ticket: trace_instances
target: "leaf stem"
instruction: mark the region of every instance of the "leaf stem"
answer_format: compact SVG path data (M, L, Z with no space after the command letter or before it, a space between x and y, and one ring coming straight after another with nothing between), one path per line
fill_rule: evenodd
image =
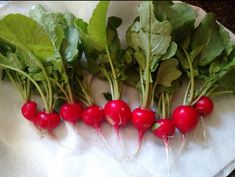
M145 91L143 78L141 68L139 67L140 83L141 83L141 103L143 100L143 98Z
M94 102L92 98L90 96L87 89L85 88L83 83L82 83L78 77L76 77L77 82L81 88L82 89L82 93L83 93L85 97L84 97L86 101L88 104L89 105L95 104L94 103Z
M100 71L101 71L108 81L109 82L111 93L113 99L114 97L114 90L112 81L106 69L99 66L98 67Z
M142 107L145 108L149 108L149 102L148 98L149 99L150 83L150 68L151 52L151 24L152 26L151 21L152 21L151 16L151 12L149 9L149 18L150 17L149 21L148 40L148 49L146 59L147 59L146 62L146 67L144 72L145 78L145 92L143 98L143 102ZM149 8L150 10L151 8L151 2L149 2Z
M53 95L51 83L47 73L43 65L39 60L38 62L41 68L45 78L48 85L48 100L49 104L48 102L49 112L52 112L53 106Z
M226 94L231 94L235 93L231 90L228 90L224 91L218 91L210 94L209 96L212 97L218 96Z
M17 89L20 94L20 95L24 102L26 102L27 101L25 97L24 96L24 95L21 90L18 83L14 80L12 76L8 70L9 69L5 69L6 72L9 78L13 84Z
M194 86L195 88L194 78L194 74L193 69L192 62L187 52L183 47L182 50L183 50L185 54L189 65L190 73L190 90L189 97L187 103L190 104L191 104L192 100L193 102L194 94L194 88L195 90Z
M47 104L47 102L44 94L43 93L43 92L40 87L34 79L26 73L25 72L13 67L7 65L1 64L0 65L0 66L10 69L14 71L18 72L26 77L34 84L38 91L41 96L42 99L45 107L45 109L48 113L50 110Z
M114 90L113 89L114 95L112 97L114 98L111 98L115 100L120 99L120 91L119 84L117 78L116 72L114 67L112 61L108 47L107 45L106 47L106 51L108 58L111 69L113 81L112 79L113 88Z
M183 101L183 105L186 105L187 103L187 99L190 87L191 82L189 81L186 89Z
M63 93L66 98L66 100L70 103L72 103L72 101L69 96L61 85L55 80L51 78L49 79L56 84Z
M164 92L161 93L162 101L162 118L166 118L166 108L165 97Z

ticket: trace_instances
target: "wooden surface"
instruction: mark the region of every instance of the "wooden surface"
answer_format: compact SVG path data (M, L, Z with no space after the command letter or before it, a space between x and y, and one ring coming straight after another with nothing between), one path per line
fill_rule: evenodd
M187 0L182 0L187 3L198 6L202 8L207 12L212 12L216 14L217 16L217 20L234 33L235 33L235 1L227 0L219 0L209 1ZM233 171L228 177L235 177L235 168Z

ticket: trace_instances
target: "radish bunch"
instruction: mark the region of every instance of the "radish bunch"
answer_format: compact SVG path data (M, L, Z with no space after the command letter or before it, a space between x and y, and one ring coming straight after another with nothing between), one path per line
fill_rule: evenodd
M108 122L113 128L118 137L120 129L131 123L138 131L138 144L135 156L139 150L145 133L150 129L155 136L163 141L167 151L169 138L174 136L177 128L183 137L182 146L186 134L194 130L200 121L212 114L214 108L213 97L234 92L235 80L231 76L235 74L235 46L231 41L229 35L222 25L218 24L214 14L208 13L202 20L199 25L195 27L196 14L190 6L184 3L178 3L159 1L145 1L140 4L137 10L137 17L127 30L126 37L128 48L122 49L117 30L123 22L119 17L107 17L109 1L102 1L97 4L88 23L70 13L61 13L49 12L40 5L35 6L29 13L30 17L19 14L10 14L0 18L0 66L3 70L2 79L11 81L19 93L23 101L21 112L24 118L31 122L39 129L45 130L50 133L61 124L61 119L75 126L80 120L97 131L107 146L109 146L102 134L101 126L104 121ZM102 107L95 102L87 77L87 73L108 82L111 90L103 94L107 101ZM123 82L138 89L140 96L140 104L132 110L122 95ZM172 103L183 82L188 84L181 104L172 110ZM33 94L41 97L43 104L43 109L39 111L37 103L32 98Z

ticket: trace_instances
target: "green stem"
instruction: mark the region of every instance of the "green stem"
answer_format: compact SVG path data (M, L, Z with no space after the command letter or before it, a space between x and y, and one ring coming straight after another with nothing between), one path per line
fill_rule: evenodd
M182 48L185 54L189 65L190 73L190 91L189 98L187 102L189 104L191 104L192 100L193 102L194 94L195 85L194 80L194 75L192 63L190 58L186 50Z
M29 79L27 77L26 83L27 87L26 85L26 94L28 99L30 99L31 95L31 84Z
M161 93L162 99L162 118L166 118L166 106L165 99L164 92Z
M76 77L76 79L78 83L82 90L82 92L85 97L84 97L87 103L90 105L94 104L94 102L91 97L90 97L88 92L85 88L83 84L79 79L79 78Z
M82 81L83 85L84 89L85 89L90 100L93 105L94 103L94 101L92 93L90 90L90 87L88 86L89 84L83 72L83 83Z
M188 85L187 86L186 90L183 101L183 105L186 105L187 103L188 94L190 87L191 82L189 81Z
M113 99L114 97L114 90L112 81L110 77L105 68L102 68L98 66L99 70L101 71L108 81L109 82L111 93Z
M65 67L66 64L63 58L62 60L63 66L63 70L64 70L66 77L67 81L66 85L67 83L67 88L69 99L68 101L71 103L74 103L74 99L72 89L68 75L68 73L66 69L66 65Z
M49 79L56 84L60 89L63 93L66 98L66 100L70 103L72 103L72 101L69 96L61 85L55 80L51 78Z
M143 102L143 98L145 91L144 85L142 72L140 66L139 69L140 80L141 86L141 99L140 97L141 101L142 102Z
M169 93L165 93L166 101L166 118L168 118L170 114L170 100Z
M48 106L49 104L48 108L49 106L49 112L51 112L53 108L53 95L51 83L47 73L43 65L39 60L38 62L39 64L45 77L46 81L48 85L48 103L49 101Z
M146 62L145 73L144 71L146 81L145 82L145 92L144 94L142 107L145 108L149 108L148 105L149 107L148 103L149 105L149 99L148 101L149 97L150 85L150 67L151 53L150 55L151 51L151 25L152 27L151 20L152 22L151 15L151 11L149 11L149 18L150 16L149 22L148 39L148 49L149 49L147 53L146 60L147 58ZM151 2L149 2L149 9L151 9Z
M41 96L42 99L45 107L45 110L48 112L50 112L49 105L48 107L47 102L45 96L42 91L40 87L34 79L26 73L18 69L7 65L1 64L0 65L0 66L10 69L14 71L18 72L26 77L34 84L38 91Z
M7 69L5 70L9 78L13 84L17 89L20 94L20 95L24 102L27 102L26 98L24 96L24 94L23 94L21 89L20 88L18 83L14 80L12 76Z
M168 104L168 113L167 117L169 118L171 113L171 103L173 95L174 94L170 94L170 96L168 93L169 98L168 101L169 99Z
M158 102L158 108L157 106L158 110L158 114L161 115L162 115L162 96L160 94Z
M112 74L113 82L112 82L114 91L114 95L112 99L116 100L119 99L120 99L120 91L119 84L117 78L116 72L114 67L112 61L109 51L108 46L106 46L106 51L108 58L111 69Z
M16 72L14 72L16 80L17 80L17 82L22 94L23 94L24 99L27 101L28 99L26 94L25 93L25 89L27 89L23 87L23 84L18 75Z
M204 88L199 95L191 104L192 105L194 105L202 96L207 95L208 91L208 89L209 91L212 86L213 86L216 81L215 79L213 82L206 82L205 86L202 87ZM208 84L210 85L207 85Z
M226 94L231 94L235 93L231 90L226 90L228 91L218 91L210 94L209 96L212 97L218 96Z

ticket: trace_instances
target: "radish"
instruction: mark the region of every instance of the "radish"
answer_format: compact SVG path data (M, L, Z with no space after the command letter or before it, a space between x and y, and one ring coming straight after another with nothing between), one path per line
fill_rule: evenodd
M200 118L202 126L202 134L204 139L206 139L206 127L205 123L203 119L207 116L213 112L214 106L213 102L209 97L205 96L201 96L196 102L194 105L194 107L200 116ZM199 130L198 127L195 132L195 135L194 136L196 141L199 142L197 134L198 134Z
M60 109L60 114L62 118L66 121L71 122L74 126L75 124L81 117L82 109L80 104L78 103L70 103L72 104L67 103L63 105L62 105Z
M142 139L143 134L153 125L156 120L154 111L150 109L152 109L152 104L155 96L158 99L158 93L155 95L155 90L162 92L166 90L171 86L171 82L179 78L181 74L176 68L178 64L177 60L172 58L176 52L177 48L177 44L172 41L171 30L170 25L168 20L164 18L164 23L169 24L165 26L161 23L159 23L159 19L155 15L154 9L155 10L153 3L149 1L144 1L139 5L138 10L138 18L135 19L132 25L128 28L127 35L127 40L130 53L134 53L132 57L134 58L133 65L135 67L135 72L137 71L139 74L139 81L133 84L138 88L140 93L141 99L140 107L135 110L132 114L132 124L137 128L138 132L139 142L137 150L139 149ZM156 40L158 37L162 39L167 38L167 42L164 45L160 40ZM159 28L166 29L161 31L158 31ZM165 67L160 68L158 67L162 65ZM160 24L157 28L155 24ZM163 87L158 90L158 88Z
M137 128L138 132L138 136L139 144L141 143L143 135L154 123L156 119L155 113L151 110L150 109L136 108L132 113L132 124Z
M85 124L86 124L95 128L97 131L98 132L100 131L100 127L102 122L103 122L104 118L104 113L103 109L99 106L95 105L91 105L89 106L82 111L81 118Z
M174 135L175 131L175 126L172 120L166 119L165 118L163 119L164 118L157 120L153 127L152 128L154 135L163 140L165 148L166 158L167 162L168 174L169 172L169 150L168 139L169 137Z
M188 105L182 105L177 107L176 107L172 115L175 126L179 129L182 134L182 137L180 150L178 153L177 157L174 161L179 157L185 145L185 134L191 131L197 126L199 119L199 115L198 113L192 106Z
M180 132L184 134L189 132L194 129L197 125L199 119L199 115L195 109L191 106L187 105L183 105L179 106L174 110L172 115L175 126L180 130Z
M121 100L111 100L106 103L104 107L104 112L106 120L114 127L114 129L118 136L119 136L119 131L120 127L124 126L130 121L132 116L130 106L129 108L128 104Z
M202 116L206 116L212 113L214 106L213 102L210 98L206 96L201 96L203 97L200 97L198 101L194 104L194 108L197 110L198 114Z
M40 111L37 115L36 118L36 122L37 126L43 129L45 129L49 131L50 132L60 124L61 118L60 120L60 115L57 113L56 112L48 113L44 111Z
M164 141L167 141L168 139L168 137L173 136L175 132L175 126L173 121L168 119L161 119L157 120L152 129L155 136L156 136Z
M29 101L25 103L21 108L21 112L24 117L28 120L30 121L34 121L35 118L37 113L37 103L33 101Z

